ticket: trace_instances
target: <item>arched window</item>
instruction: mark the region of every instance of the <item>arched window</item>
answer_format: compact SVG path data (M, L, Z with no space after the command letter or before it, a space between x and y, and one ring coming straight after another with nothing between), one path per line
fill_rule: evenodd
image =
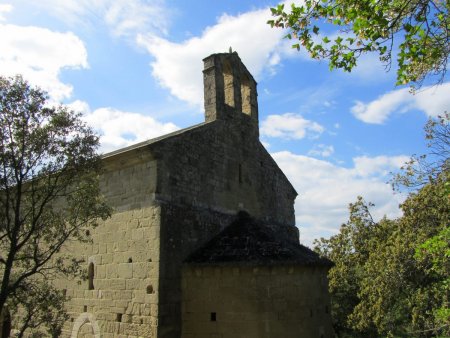
M226 60L225 59L223 66L224 89L225 103L227 105L233 107L235 107L234 89L233 80L233 76L232 69L230 63Z
M241 88L242 108L242 112L248 115L251 115L252 111L251 106L251 92L250 83L249 79L247 75L243 75L241 79Z
M94 290L94 282L93 284L94 278L94 264L95 263L91 262L88 267L88 290Z

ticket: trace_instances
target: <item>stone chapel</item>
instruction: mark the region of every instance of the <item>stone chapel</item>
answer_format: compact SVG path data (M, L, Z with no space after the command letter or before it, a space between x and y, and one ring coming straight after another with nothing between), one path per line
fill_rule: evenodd
M67 307L71 317L64 326L63 337L236 338L324 338L333 336L331 323L327 276L331 263L300 244L294 216L294 203L297 193L259 140L258 113L256 82L236 53L212 54L203 60L205 122L167 135L112 152L103 156L105 171L101 179L103 192L114 211L112 217L90 232L92 244L69 244L65 249L86 262L88 281L58 280L54 282L70 297Z

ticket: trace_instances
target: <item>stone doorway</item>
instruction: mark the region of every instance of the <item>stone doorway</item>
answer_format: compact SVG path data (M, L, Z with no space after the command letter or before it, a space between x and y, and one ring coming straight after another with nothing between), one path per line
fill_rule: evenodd
M100 338L100 330L97 322L94 315L90 313L85 312L80 315L76 320L73 327L72 331L71 338Z

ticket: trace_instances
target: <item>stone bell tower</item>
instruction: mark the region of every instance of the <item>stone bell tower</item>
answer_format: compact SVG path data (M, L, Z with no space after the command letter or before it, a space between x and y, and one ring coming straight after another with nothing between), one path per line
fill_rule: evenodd
M234 118L238 114L243 114L251 118L254 124L258 127L258 115L257 92L256 88L257 84L253 77L244 65L236 52L227 53L213 54L203 60L204 64L203 77L204 75L204 96L205 118L206 122L210 122L216 120L225 120Z

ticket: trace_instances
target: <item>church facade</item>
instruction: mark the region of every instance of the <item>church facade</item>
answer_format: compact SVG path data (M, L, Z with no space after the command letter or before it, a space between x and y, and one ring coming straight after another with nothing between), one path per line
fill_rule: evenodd
M333 337L326 275L331 263L299 244L298 230L295 226L294 201L297 193L259 140L258 111L256 83L236 53L212 54L204 60L205 122L198 125L106 154L103 158L105 171L101 180L103 192L114 211L112 217L90 232L92 243L84 244L70 243L64 250L85 261L89 279L85 282L60 280L54 281L70 298L67 308L71 317L64 327L63 336L70 337L236 338L243 337Z

